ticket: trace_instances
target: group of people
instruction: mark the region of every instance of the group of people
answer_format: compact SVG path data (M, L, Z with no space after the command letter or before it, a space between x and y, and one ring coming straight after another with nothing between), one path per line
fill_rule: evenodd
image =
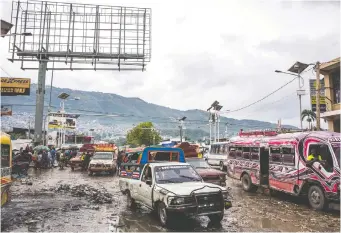
M88 152L85 153L84 151L81 156L82 166L83 170L87 169L89 167L90 159L92 155Z
M37 165L41 165L38 167L43 167L50 168L54 167L55 163L57 159L57 153L54 147L52 147L49 151L47 150L40 150L36 152L35 159Z
M28 145L27 145L25 149L24 150L22 146L19 151L13 151L13 162L31 162L32 160L33 148Z

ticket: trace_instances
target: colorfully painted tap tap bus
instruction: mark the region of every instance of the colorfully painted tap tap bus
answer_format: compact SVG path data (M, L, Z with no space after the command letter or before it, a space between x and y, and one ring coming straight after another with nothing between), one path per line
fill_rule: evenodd
M241 180L244 191L255 191L260 186L298 196L303 195L307 197L311 206L315 209L321 210L326 207L329 202L340 202L340 133L329 132L325 131L302 132L279 134L269 131L263 131L262 133L256 132L241 132L238 137L231 138L228 145L227 160L227 172L230 177ZM318 160L309 161L308 156L315 154Z
M12 182L11 176L12 160L12 148L10 135L9 135L5 133L1 132L0 138L1 148L1 207L10 201L10 197L11 197L10 193L10 189Z

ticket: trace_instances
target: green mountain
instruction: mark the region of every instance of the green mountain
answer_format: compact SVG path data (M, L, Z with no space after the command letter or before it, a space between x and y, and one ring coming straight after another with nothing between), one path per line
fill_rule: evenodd
M132 127L133 124L144 121L151 121L165 134L172 136L179 136L178 119L186 115L185 126L185 135L192 139L196 139L205 136L209 136L208 117L208 112L196 109L184 111L174 109L146 102L139 98L131 98L109 93L93 92L53 87L52 94L51 106L53 106L52 110L57 111L60 105L60 100L56 97L63 92L70 94L70 96L79 98L79 100L68 100L65 104L65 108L67 112L77 113L81 113L80 123L94 120L104 126L109 126L114 124L124 128ZM277 125L267 122L252 120L239 120L231 118L221 117L220 129L220 133L224 135L226 123L229 134L235 133L242 129L256 129L275 128ZM23 113L34 114L36 100L35 96L37 85L31 84L31 96L21 96L9 97L1 96L1 100L2 104L12 104L14 113ZM45 111L47 111L47 106L49 105L50 87L47 87L45 97ZM286 127L295 128L292 125ZM119 115L114 117L111 115Z

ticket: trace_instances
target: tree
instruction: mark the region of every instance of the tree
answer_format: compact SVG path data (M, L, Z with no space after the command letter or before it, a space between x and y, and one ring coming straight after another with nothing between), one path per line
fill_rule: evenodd
M309 128L311 131L312 127L312 121L313 123L316 119L316 115L312 110L308 110L306 109L304 110L303 110L301 114L302 116L302 121L307 118L307 121L309 125Z
M121 146L125 145L127 141L126 140L124 137L119 137L115 142L115 143L117 146Z
M153 125L152 122L143 122L138 125L129 131L128 131L126 139L127 139L127 144L134 146L138 146L143 145L149 146L154 144L158 144L162 139L159 133L155 130Z

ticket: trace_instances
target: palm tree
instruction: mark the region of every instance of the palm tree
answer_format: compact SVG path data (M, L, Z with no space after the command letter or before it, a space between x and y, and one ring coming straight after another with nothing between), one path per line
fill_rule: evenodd
M306 117L307 119L308 124L309 122L309 128L311 131L312 127L312 121L313 123L316 119L316 115L315 112L314 112L311 110L304 109L306 110L303 110L301 114L302 120L303 121Z

